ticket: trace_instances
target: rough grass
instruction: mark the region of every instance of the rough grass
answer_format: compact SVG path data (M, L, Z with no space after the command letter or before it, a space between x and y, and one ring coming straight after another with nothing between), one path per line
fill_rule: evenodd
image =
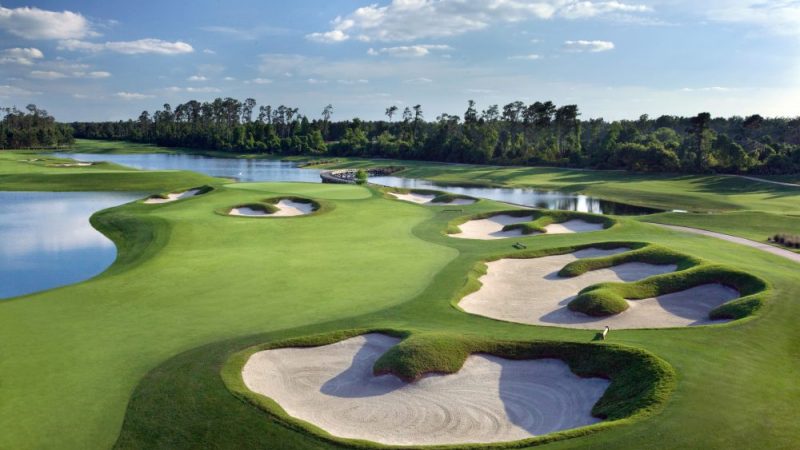
M225 385L233 394L244 401L261 409L287 426L304 431L318 438L356 448L387 448L377 443L334 437L318 427L290 416L274 400L248 390L242 379L242 368L252 354L268 349L286 347L310 347L328 344L369 332L379 332L402 338L401 342L389 350L376 361L373 372L377 375L392 374L408 382L414 382L426 374L437 373L454 373L460 370L469 355L478 353L495 355L506 359L521 360L550 358L563 360L576 375L583 377L600 377L610 380L610 386L592 409L592 414L607 421L592 426L552 433L545 436L513 442L478 445L436 446L439 448L513 448L556 441L592 433L622 424L640 420L658 411L674 389L676 381L674 369L665 361L643 350L616 345L543 341L508 341L445 333L415 333L393 330L361 330L355 329L257 345L235 353L227 361L221 371Z

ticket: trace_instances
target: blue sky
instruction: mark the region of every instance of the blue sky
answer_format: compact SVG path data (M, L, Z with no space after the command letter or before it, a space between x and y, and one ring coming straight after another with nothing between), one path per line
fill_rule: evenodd
M800 115L800 0L611 0L480 0L194 1L160 1L83 1L0 2L0 106L38 104L62 120L115 120L136 117L141 112L196 99L203 101L219 97L254 98L261 104L298 106L302 113L314 118L329 103L334 105L334 118L380 119L386 107L421 104L428 120L442 113L461 114L469 98L481 107L521 100L527 103L539 100L578 104L584 117L635 118L644 113L690 115L704 110L720 116L760 113L771 116Z

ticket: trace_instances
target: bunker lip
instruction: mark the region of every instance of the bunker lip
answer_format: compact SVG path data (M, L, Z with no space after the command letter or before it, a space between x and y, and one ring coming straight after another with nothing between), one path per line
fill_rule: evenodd
M336 437L367 440L389 445L432 445L483 444L515 441L553 432L589 425L600 421L591 415L592 408L609 386L609 381L601 378L581 378L574 374L566 363L557 359L511 360L484 354L471 354L459 372L449 375L428 374L413 383L407 383L392 375L374 376L372 370L375 360L400 341L387 335L372 333L317 347L289 347L259 351L249 356L241 370L242 379L248 390L271 398L289 415L318 427Z
M436 199L443 195L449 195L444 193L436 193L433 191L417 191L411 190L407 192L393 191L387 193L398 200L424 205L447 206L459 206L470 205L476 203L477 199L455 196L449 202L445 201L437 201Z
M281 198L273 204L260 204L256 203L237 206L232 208L228 211L228 215L244 217L294 217L312 214L318 208L312 201L302 202L286 198Z
M611 255L625 250L602 250L591 248L572 253L528 259L503 259L487 263L488 271L480 280L481 288L461 299L457 305L465 312L499 320L534 325L589 329L601 329L605 326L618 329L663 328L692 326L726 322L726 320L709 320L709 313L715 308L740 296L738 291L718 283L706 283L678 292L640 300L628 300L628 310L612 316L594 317L578 312L570 311L566 306L584 288L603 282L632 282L656 275L665 274L677 270L675 265L657 265L634 262L628 262L610 268L590 271L576 277L566 278L558 276L559 270L567 264L578 259Z
M524 234L521 229L504 230L504 227L533 221L534 215L516 216L505 214L500 214L486 218L470 220L458 226L460 232L449 236L464 239L494 240L513 237L534 236L542 233ZM553 223L543 227L548 234L562 234L600 231L604 229L604 225L600 223L592 223L579 219L572 219L559 223Z
M152 196L143 201L146 204L160 204L172 202L186 198L192 197L198 195L202 192L202 188L194 188L182 192L172 193L166 194L166 198L159 196Z

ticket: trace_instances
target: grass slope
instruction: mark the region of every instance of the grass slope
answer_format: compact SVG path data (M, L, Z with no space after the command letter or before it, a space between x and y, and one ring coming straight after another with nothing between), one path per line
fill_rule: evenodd
M445 333L487 340L546 341L585 344L593 339L595 331L511 324L461 313L450 303L463 293L473 268L480 262L515 253L509 242L452 239L445 234L448 223L459 218L508 208L486 200L453 212L384 199L379 193L363 187L289 183L224 185L203 196L163 205L130 204L94 216L94 223L118 242L121 256L108 272L90 281L0 303L0 448L108 448L116 442L119 448L328 448L332 445L283 424L230 394L219 373L226 360L246 347L323 333L351 330L394 329L416 334ZM795 326L800 309L797 265L773 255L718 240L663 229L622 217L617 225L603 232L518 238L530 253L597 242L650 242L710 264L722 264L768 281L773 293L757 316L720 326L662 330L616 330L608 342L652 353L672 366L678 375L675 390L660 413L648 419L548 444L545 448L734 448L746 445L762 448L792 448L800 439L797 419L800 327ZM330 206L318 214L281 221L238 220L213 213L223 207L287 195L312 198ZM759 202L758 195L777 196L770 208L792 210L791 195L742 193L738 201ZM134 185L138 173L85 184L100 189ZM74 183L106 170L100 167L60 169L36 168L43 174L55 170L77 173ZM160 193L180 188L162 171L152 178ZM538 177L572 177L571 171L544 170ZM723 185L720 193L708 197L734 200ZM658 187L660 198L667 198L670 182ZM196 180L182 187L207 184ZM26 186L36 186L37 173ZM0 177L0 189L9 187Z

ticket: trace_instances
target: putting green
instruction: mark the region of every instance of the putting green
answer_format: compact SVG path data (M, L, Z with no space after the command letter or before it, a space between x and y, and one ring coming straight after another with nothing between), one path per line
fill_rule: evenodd
M205 195L161 205L130 204L96 215L93 222L116 240L121 252L117 263L101 276L86 282L0 303L0 448L109 448L116 442L119 448L327 448L330 444L269 419L262 411L230 395L219 372L230 356L250 346L329 332L350 333L354 330L402 330L414 336L435 333L486 340L543 341L589 344L596 331L511 324L462 313L450 304L475 286L477 262L518 254L606 242L649 242L713 264L723 264L766 280L772 289L764 307L753 317L723 325L669 330L613 330L608 342L655 355L676 369L677 381L673 395L659 400L651 416L550 443L547 448L732 448L745 443L764 448L788 448L800 440L796 409L800 396L796 375L800 370L800 340L797 265L781 258L735 244L663 229L628 218L619 218L615 227L593 233L515 238L528 248L516 251L511 242L451 239L445 233L450 222L508 207L484 200L455 212L386 199L380 192L364 187L290 183L234 185L184 172L146 172L98 167L32 169L20 179L13 154L0 157L0 188L127 189L144 180L159 193L211 183L216 189ZM322 204L322 213L273 221L232 219L215 212L234 205L287 195L311 198ZM71 174L64 185L49 172L56 170Z

